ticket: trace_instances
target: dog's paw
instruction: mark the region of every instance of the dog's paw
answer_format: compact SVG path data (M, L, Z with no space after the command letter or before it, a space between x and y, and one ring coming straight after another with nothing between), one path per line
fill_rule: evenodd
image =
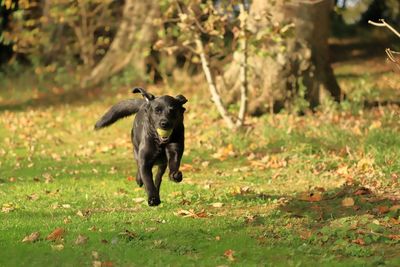
M142 187L143 185L143 181L138 177L136 177L136 182L139 187Z
M173 181L178 183L182 181L183 179L183 175L181 171L176 171L178 172L174 172L169 174L169 178Z
M161 202L159 197L149 197L148 200L148 205L151 206L158 206Z

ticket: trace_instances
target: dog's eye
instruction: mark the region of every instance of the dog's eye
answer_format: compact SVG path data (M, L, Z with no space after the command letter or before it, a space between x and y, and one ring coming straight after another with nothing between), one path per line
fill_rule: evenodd
M160 114L162 112L162 108L158 107L155 108L155 113L158 114Z

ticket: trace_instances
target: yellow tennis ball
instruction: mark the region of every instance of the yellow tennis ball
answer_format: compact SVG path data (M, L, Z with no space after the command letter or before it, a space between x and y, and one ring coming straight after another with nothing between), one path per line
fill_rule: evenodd
M165 138L169 137L171 134L172 133L172 129L165 130L160 128L157 128L157 132L160 137Z

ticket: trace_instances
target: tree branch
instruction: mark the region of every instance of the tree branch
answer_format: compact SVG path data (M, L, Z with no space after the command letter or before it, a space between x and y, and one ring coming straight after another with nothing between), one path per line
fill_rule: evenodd
M379 27L385 27L389 29L391 31L398 37L400 38L400 33L389 24L383 19L379 19L379 22L374 22L370 20L367 22L370 24ZM399 53L394 51L389 48L386 48L385 51L390 61L393 61L391 62L395 63L396 67L400 70L400 63L393 54L399 54Z
M196 35L195 39L196 47L197 51L200 56L203 70L204 74L205 74L209 89L212 96L212 99L217 108L218 111L230 129L234 129L235 125L232 119L229 115L226 109L223 104L220 96L217 90L214 79L213 79L207 58L205 54L203 43L198 35Z
M245 11L243 3L240 6L241 17L240 15L241 23L241 31L240 42L242 51L242 55L240 65L240 93L241 97L240 102L240 107L238 115L238 119L235 126L239 127L243 126L246 113L248 100L247 96L248 90L248 83L247 79L248 73L247 74L248 68L248 62L247 64L248 56L248 42L246 34L247 23L247 19L248 13Z
M380 22L374 22L370 20L368 22L369 24L379 27L385 27L392 31L392 32L400 38L400 33L389 24L383 19L379 19Z

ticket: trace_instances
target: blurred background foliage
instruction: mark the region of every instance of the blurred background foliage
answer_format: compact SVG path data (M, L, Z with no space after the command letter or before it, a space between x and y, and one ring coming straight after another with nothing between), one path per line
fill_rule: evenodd
M177 1L169 0L158 1L66 0L1 0L0 11L0 66L2 75L12 76L27 72L37 80L55 84L64 88L91 87L106 83L113 86L127 86L137 82L174 84L178 78L177 70L190 76L201 72L201 58L194 43L196 35L202 40L211 71L220 92L226 91L226 104L235 109L235 103L238 99L238 65L243 51L240 45L240 36L244 36L249 43L249 97L256 100L250 103L249 112L256 115L284 107L291 109L285 102L298 102L298 95L307 100L306 107L318 105L322 100L321 85L338 101L346 96L338 85L331 69L327 41L332 30L334 38L350 37L360 33L369 36L372 27L367 28L367 21L383 18L397 26L400 21L400 3L396 0L335 0L331 7L331 1L321 1L328 3L327 7L316 4L302 4L298 7L288 7L280 1L230 1L216 0L212 1L190 0ZM241 13L249 17L246 28L241 28ZM240 5L244 6L245 13L240 12Z

